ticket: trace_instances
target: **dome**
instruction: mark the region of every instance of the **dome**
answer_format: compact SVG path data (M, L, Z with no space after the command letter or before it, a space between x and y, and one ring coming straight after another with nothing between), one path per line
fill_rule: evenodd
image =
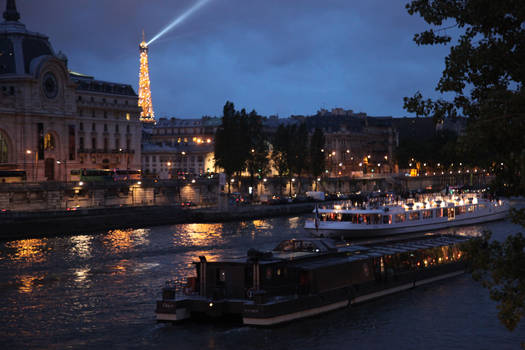
M43 56L55 56L54 52L50 44L47 36L37 33L28 31L23 23L19 22L20 16L16 8L15 0L8 0L5 12L2 14L5 21L0 23L0 77L3 75L25 75L34 74L31 71L31 64L34 60Z

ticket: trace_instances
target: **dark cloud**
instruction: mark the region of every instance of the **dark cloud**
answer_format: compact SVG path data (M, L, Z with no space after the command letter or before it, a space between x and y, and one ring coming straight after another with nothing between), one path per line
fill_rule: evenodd
M157 114L181 117L199 117L203 115L219 115L226 100L233 100L237 106L256 110L265 115L311 114L320 108L344 107L374 115L404 115L402 98L420 90L432 96L443 67L447 48L417 47L412 41L413 34L424 29L426 25L420 18L409 16L404 8L406 1L396 0L349 1L345 0L212 0L181 25L153 44L150 49L150 60L153 100ZM150 39L197 0L17 0L23 21L29 29L48 35L55 49L68 54L71 69L95 76L100 79L129 83L138 88L138 44L143 28Z

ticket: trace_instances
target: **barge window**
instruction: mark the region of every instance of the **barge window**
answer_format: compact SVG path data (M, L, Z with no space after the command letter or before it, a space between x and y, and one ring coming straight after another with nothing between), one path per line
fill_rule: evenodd
M459 207L455 207L455 215L460 215L465 213L466 211L466 207L464 206L457 206Z
M267 267L265 273L266 280L271 280L272 278L273 272L273 268L271 267Z
M437 209L436 210L436 218L440 218L444 216L443 212L443 208L439 208Z
M392 216L390 215L384 215L383 218L383 224L391 224L392 222Z
M405 222L406 220L406 214L402 213L404 214L396 214L395 217L395 223Z
M226 281L226 273L224 269L220 269L220 268L216 270L216 285L223 285Z
M409 220L419 220L420 216L420 215L419 211L414 211L416 212L410 212L409 215Z
M475 209L474 205L470 205L467 207L467 211L469 212L473 212Z
M433 217L433 210L424 210L422 213L423 219L432 219Z

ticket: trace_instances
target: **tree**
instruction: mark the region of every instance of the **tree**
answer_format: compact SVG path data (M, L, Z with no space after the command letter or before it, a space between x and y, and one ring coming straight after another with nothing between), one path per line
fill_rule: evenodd
M246 168L250 176L251 185L253 188L255 176L257 175L259 179L267 174L269 161L268 154L269 156L269 148L267 138L263 131L262 117L257 114L254 109L248 116L246 133L247 137L247 147L249 151L246 163Z
M309 169L311 174L314 178L316 185L316 191L318 184L317 178L321 176L325 170L325 154L324 150L325 144L325 137L323 132L320 128L316 128L310 140L309 149Z
M498 318L512 332L525 313L525 237L520 233L510 236L502 243L491 239L491 233L487 231L481 237L473 239L465 245L472 271L472 277L490 291L490 297L498 303ZM513 221L525 227L525 210L513 211Z
M299 187L298 191L300 192L301 188L301 176L303 172L308 168L308 130L305 123L301 123L298 127L296 125L290 126L288 131L290 140L289 160L290 176L297 175L299 180ZM291 188L292 182L290 182L290 196L291 194Z
M445 68L436 88L440 93L452 93L454 97L452 101L426 99L418 92L413 97L404 99L406 109L419 115L432 116L437 123L461 114L469 118L466 133L460 140L461 148L470 158L495 171L497 175L496 184L507 193L520 194L525 193L525 99L524 83L525 79L525 2L521 0L415 0L405 5L410 15L419 14L432 28L415 35L414 40L419 45L452 44L452 36L446 33L450 29L459 34L457 42L451 46L449 55L445 58ZM490 240L490 233L472 242L468 250L473 269L473 276L490 290L492 298L499 302L499 318L511 331L523 316L525 295L524 271L525 261L524 255L525 241L521 234L509 237L502 243ZM514 212L514 221L525 225L525 212Z
M425 99L419 92L410 98L405 98L405 109L418 115L432 116L436 122L462 115L468 117L468 124L466 132L461 141L463 151L472 160L496 172L501 188L511 193L525 193L525 142L523 138L525 131L525 93L524 89L525 75L525 25L525 2L517 0L492 1L488 0L415 0L405 5L410 15L419 14L432 28L415 35L414 40L419 45L451 45L450 52L445 59L445 68L436 88L437 92L454 94L453 100L437 99L438 100ZM456 43L452 44L454 38L446 32L451 30L459 35Z
M288 175L290 171L288 159L290 143L289 134L289 129L282 124L280 124L277 129L274 135L272 143L272 149L271 158L273 162L274 166L278 173L280 180L280 195L282 195L282 177Z
M223 109L222 123L218 128L215 137L214 151L216 164L223 169L227 176L228 189L228 193L231 193L230 180L235 173L240 172L244 169L244 164L247 157L247 152L245 146L246 142L243 135L245 135L243 125L241 125L242 117L242 113L236 112L233 102L227 101Z

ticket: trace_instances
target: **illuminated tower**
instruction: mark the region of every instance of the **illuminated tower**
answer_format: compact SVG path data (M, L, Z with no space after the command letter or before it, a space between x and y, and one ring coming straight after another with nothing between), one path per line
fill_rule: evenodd
M139 46L140 56L140 64L139 87L139 99L138 104L142 109L140 120L143 122L150 122L154 124L155 120L152 101L151 94L149 73L148 54L148 46L144 39L144 32L143 35L143 39Z

